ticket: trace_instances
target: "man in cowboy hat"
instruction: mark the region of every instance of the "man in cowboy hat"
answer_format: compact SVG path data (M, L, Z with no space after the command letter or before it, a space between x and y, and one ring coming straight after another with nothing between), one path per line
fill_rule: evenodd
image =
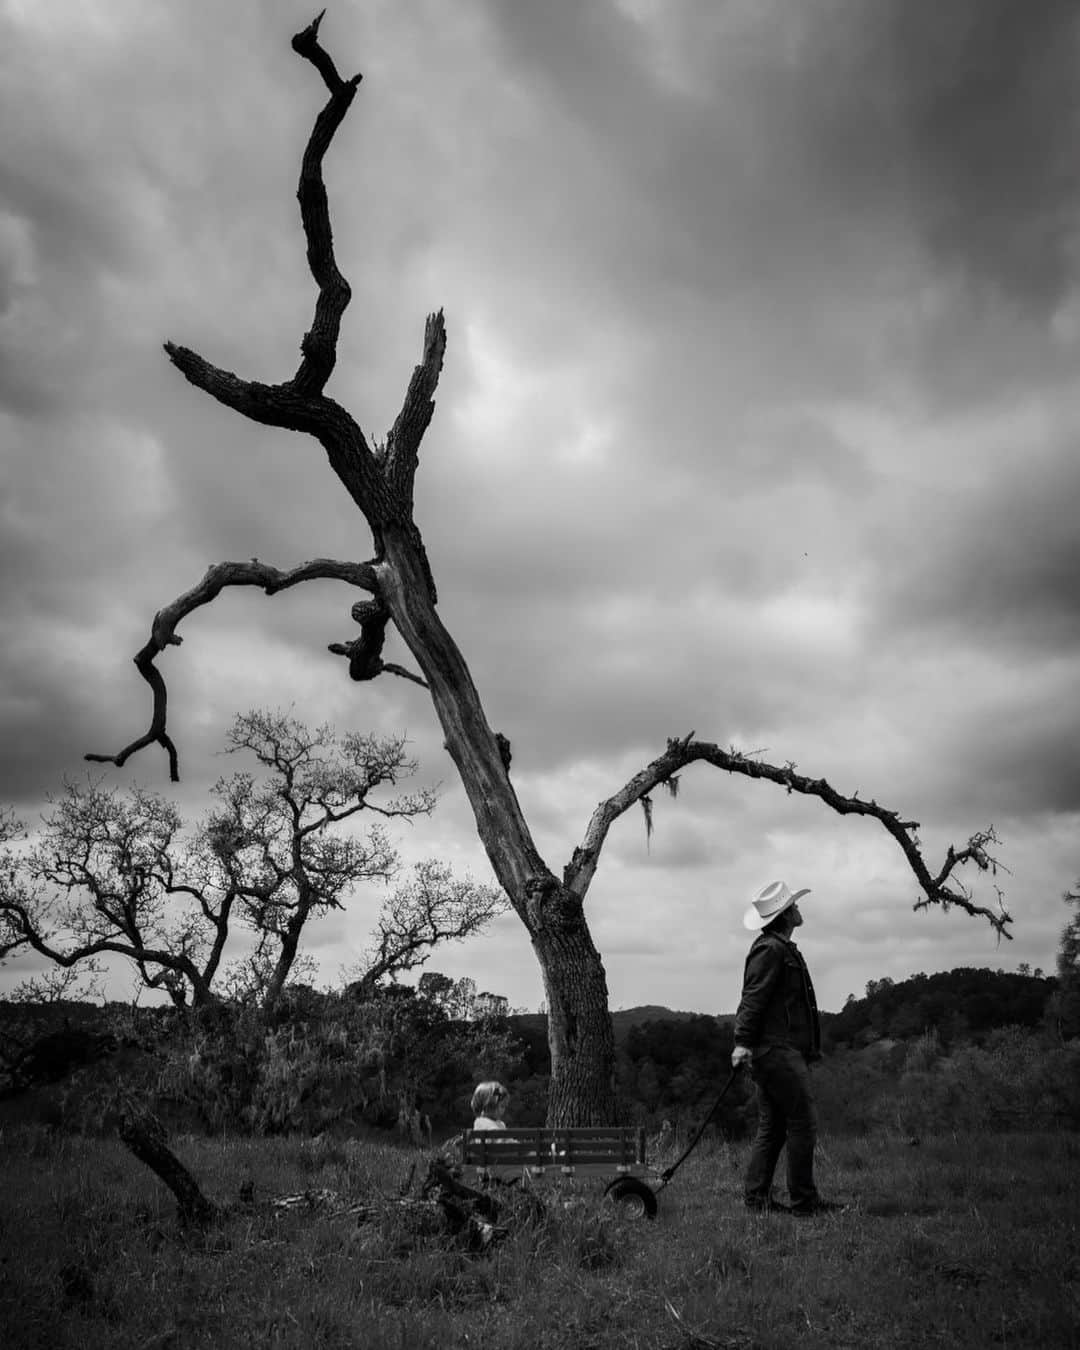
M746 1207L761 1211L786 1210L771 1195L773 1176L781 1150L787 1145L787 1178L791 1213L802 1216L833 1212L844 1207L821 1199L814 1184L813 1162L816 1133L816 1116L808 1069L809 1062L820 1057L820 1024L814 991L806 963L790 936L804 921L796 902L810 890L792 891L784 881L773 881L759 891L744 914L744 928L759 932L748 953L734 1031L733 1068L747 1062L757 1090L758 1124L745 1179L744 1191Z

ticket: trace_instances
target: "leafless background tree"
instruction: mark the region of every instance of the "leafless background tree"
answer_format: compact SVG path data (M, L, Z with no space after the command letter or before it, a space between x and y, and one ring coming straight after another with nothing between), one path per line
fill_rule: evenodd
M126 793L97 784L67 785L32 846L18 847L19 824L10 812L4 816L7 843L0 858L0 957L30 949L64 970L91 967L96 958L114 954L132 961L145 987L165 990L177 1006L213 1002L227 986L270 1011L297 970L301 939L313 920L347 903L365 883L389 884L402 872L399 857L382 821L409 821L432 812L436 801L430 790L387 796L417 769L402 739L349 734L338 739L327 725L311 730L289 715L255 711L237 717L227 735L227 750L252 756L263 772L237 772L214 786L215 807L193 831L185 831L176 807L159 795L139 788ZM425 962L435 944L469 936L506 906L500 891L457 878L439 862L424 862L385 899L361 972L366 988ZM237 929L249 933L253 946L242 959L236 954ZM352 823L360 815L381 819L362 833Z

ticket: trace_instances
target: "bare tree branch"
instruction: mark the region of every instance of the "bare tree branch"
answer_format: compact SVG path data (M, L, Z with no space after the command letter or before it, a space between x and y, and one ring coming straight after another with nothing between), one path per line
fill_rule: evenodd
M298 192L310 270L319 288L312 325L301 341L302 362L292 380L273 385L247 380L214 365L190 349L167 341L165 349L173 363L191 383L228 407L257 422L314 435L324 446L334 469L376 533L381 522L393 516L391 500L375 460L358 425L346 411L322 392L334 367L341 317L351 297L350 287L337 267L322 169L323 158L355 95L361 75L342 81L331 58L317 42L322 14L292 40L293 49L317 67L332 95L317 117L303 157Z
M421 677L395 663L383 663L382 671L411 681L426 689L429 687L426 681Z
M365 967L356 982L362 989L372 989L388 975L395 975L425 965L436 945L463 939L480 930L509 907L507 898L499 888L475 884L471 879L457 879L445 864L430 860L414 866L412 879L397 889L380 914L374 949L367 955Z
M28 947L47 959L58 967L66 970L77 965L83 965L96 956L104 954L118 955L136 962L151 963L184 975L197 988L199 984L199 972L187 957L162 949L147 947L136 947L129 943L105 938L90 941L62 952L40 938L32 929L33 918L9 904L5 909L12 915L26 920L26 930L17 937L0 942L0 956L6 956Z
M163 747L168 755L171 781L179 782L178 754L174 743L166 731L167 703L167 689L163 678L154 663L154 659L161 649L152 638L133 658L141 675L150 684L153 694L153 700L151 724L147 732L130 743L120 752L114 756L90 752L84 754L84 759L93 762L110 762L119 767L132 755L152 743L157 742ZM178 646L181 639L173 637L173 642Z
M322 76L328 88L332 94L336 93L343 84L332 58L321 46L318 41L318 30L326 12L325 7L306 28L292 38L291 45L294 51L312 61Z
M729 772L771 781L792 792L819 798L840 815L855 814L876 818L898 843L926 896L915 904L916 909L939 903L946 910L953 904L972 915L986 918L999 935L1012 938L1007 927L1013 920L1002 905L997 912L974 903L965 888L953 889L946 885L956 867L972 860L980 870L995 870L999 865L987 850L987 845L998 842L992 828L974 834L962 850L949 849L943 866L936 876L931 874L914 836L919 822L900 819L899 813L860 798L857 792L850 797L842 795L824 779L798 775L791 764L779 767L746 756L733 749L726 751L712 743L694 741L689 737L668 740L667 750L628 781L624 787L596 807L582 842L564 870L564 885L583 899L594 875L605 838L612 823L634 803L643 800L652 789L671 780L672 775L689 764L702 761Z
M333 468L371 526L381 556L381 527L393 520L414 538L432 598L436 592L419 533L411 520L413 480L419 444L433 413L433 398L447 342L442 311L427 318L422 363L416 367L399 417L379 458L373 455L353 417L322 392L335 364L341 318L352 292L336 264L322 160L355 95L361 75L344 81L317 38L324 11L292 40L293 49L317 68L331 96L317 117L303 157L298 195L310 269L319 289L312 326L301 342L302 361L293 380L274 385L246 380L215 366L190 349L167 341L164 349L185 378L224 405L257 422L312 434L323 444ZM167 689L155 659L166 646L180 644L175 625L192 610L213 600L226 585L258 585L270 594L312 577L338 577L379 595L375 566L317 560L286 574L254 561L250 564L222 563L211 568L202 582L156 615L149 642L135 655L135 665L154 693L150 728L117 754L87 753L86 760L121 765L132 755L155 741L168 753L171 781L179 780L178 752L167 731ZM378 598L356 617L362 628L359 640L329 645L329 651L348 657L351 678L364 681L386 672L428 687L423 677L380 657L389 614Z
M305 335L301 345L303 359L292 384L297 393L321 393L334 367L341 317L351 298L351 289L335 263L326 189L322 177L322 160L336 131L347 112L362 77L358 74L348 81L342 81L329 54L319 44L317 35L322 13L306 29L292 39L293 49L317 67L332 95L317 119L303 157L298 194L310 268L319 290L312 327Z
M316 434L320 423L321 400L318 395L296 390L291 381L273 385L245 379L208 361L190 348L166 340L163 346L170 360L189 382L225 406L263 425Z
M174 364L191 384L229 408L258 423L308 434L320 441L336 474L375 532L381 522L394 518L393 504L380 471L361 430L349 413L326 394L312 395L295 389L293 382L271 385L246 380L209 362L191 350L167 341L163 346Z
M422 361L414 369L402 408L389 434L383 455L387 480L395 496L407 511L406 519L411 519L414 481L420 443L433 415L435 405L433 399L441 371L446 349L446 330L442 309L426 319Z
M164 348L187 379L226 405L259 422L317 434L325 410L320 396L335 364L341 317L351 298L350 286L336 265L322 163L333 138L351 104L362 75L342 81L331 58L318 42L318 31L324 12L292 39L292 48L316 67L330 91L330 99L316 118L303 158L297 195L306 239L308 264L319 289L312 326L301 341L302 361L293 379L277 386L244 380L211 364L190 350L167 342Z
M135 656L134 661L140 673L153 689L153 712L149 730L115 755L92 753L83 755L86 761L114 763L119 768L132 754L154 742L161 744L169 756L171 781L179 781L178 758L175 746L167 732L167 687L154 659L168 646L179 646L183 642L175 630L180 621L195 610L211 602L228 586L258 586L269 596L311 579L333 579L340 580L377 594L379 584L372 564L344 562L328 559L311 560L289 571L283 571L254 559L248 563L226 562L212 565L200 582L157 613L153 620L150 640Z

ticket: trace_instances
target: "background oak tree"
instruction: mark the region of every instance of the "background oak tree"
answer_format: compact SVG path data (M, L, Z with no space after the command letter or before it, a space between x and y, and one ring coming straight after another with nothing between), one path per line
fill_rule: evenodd
M436 585L413 510L414 482L422 438L431 420L448 338L442 311L427 316L421 360L414 370L399 414L383 442L369 441L350 413L326 393L350 289L336 262L322 165L324 157L355 96L362 76L343 79L318 36L322 14L292 39L293 50L315 68L329 92L303 154L298 194L309 265L318 289L313 323L301 342L301 361L293 378L274 385L243 378L170 341L164 345L170 360L194 386L230 409L258 423L296 431L322 444L331 468L369 525L375 548L369 561L355 562L318 558L285 571L258 561L215 563L199 583L158 612L135 663L154 693L150 728L117 754L88 756L120 765L133 753L156 742L168 753L172 777L178 776L178 753L167 729L167 690L156 660L170 645L180 644L179 623L230 586L257 586L270 595L311 579L337 579L368 595L351 609L360 635L329 648L347 659L350 676L360 682L390 673L426 687L474 815L478 832L496 877L528 932L544 980L552 1064L548 1122L558 1125L608 1123L616 1112L615 1053L604 968L585 919L584 902L610 826L621 814L640 802L651 826L651 791L664 784L674 791L679 772L697 761L819 799L836 812L875 818L901 847L922 892L919 904L958 908L984 917L1002 934L1011 920L1003 908L980 907L955 879L956 867L968 862L990 870L993 830L979 831L933 870L922 856L916 822L855 794L846 797L821 778L799 775L792 764L780 766L688 736L671 739L661 754L598 806L561 872L554 871L539 854L510 779L510 743L490 726L465 659L439 617ZM418 665L420 674L382 659L388 626L392 625Z
M166 991L176 1006L203 1006L227 993L270 1013L301 969L301 939L319 916L344 907L364 883L389 884L402 872L399 857L381 820L412 820L432 812L436 800L430 790L387 796L417 769L401 737L336 736L328 725L312 730L286 714L255 711L236 717L226 739L229 752L253 755L262 772L239 772L220 780L211 791L217 804L193 830L186 830L176 808L161 795L138 788L126 793L97 784L67 785L31 847L18 847L19 826L11 812L4 817L8 843L0 857L0 957L31 950L63 970L90 969L107 954L132 962L144 987ZM383 902L371 944L355 976L367 990L425 962L436 944L472 935L506 906L498 889L455 877L441 862L419 863ZM364 832L350 828L359 816L380 818ZM237 956L238 929L248 934L248 951Z

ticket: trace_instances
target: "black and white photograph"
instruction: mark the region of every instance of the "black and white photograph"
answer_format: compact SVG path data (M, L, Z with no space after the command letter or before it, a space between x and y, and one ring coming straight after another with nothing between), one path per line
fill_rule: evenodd
M318 11L275 0L0 0L0 1341L6 1347L582 1350L903 1350L920 1346L1060 1350L1080 1345L1080 176L1080 7L1064 0L346 0Z

